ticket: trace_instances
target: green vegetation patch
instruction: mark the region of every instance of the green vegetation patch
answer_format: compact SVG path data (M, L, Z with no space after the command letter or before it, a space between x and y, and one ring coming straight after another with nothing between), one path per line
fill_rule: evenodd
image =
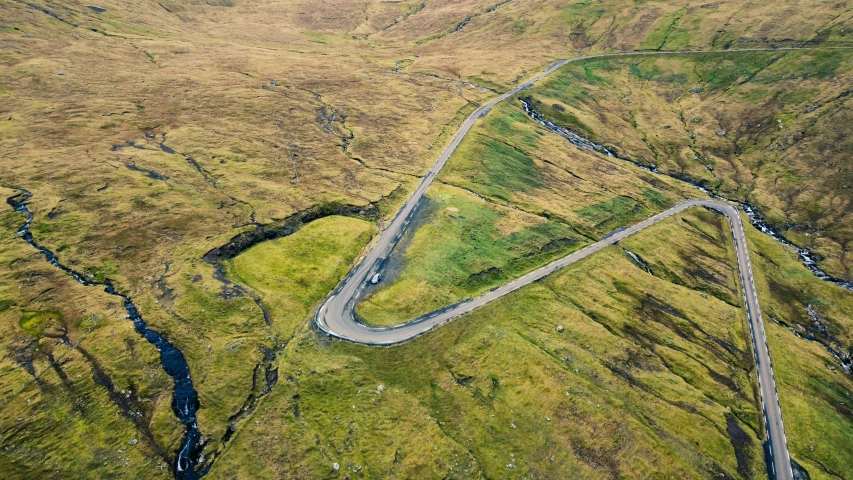
M270 361L269 355L289 340L296 331L308 326L308 318L319 300L329 294L352 265L353 260L369 239L375 227L371 222L356 218L337 216L329 216L307 223L291 235L255 245L222 265L228 278L247 287L239 287L206 275L195 275L191 269L176 273L174 287L176 313L182 317L196 319L196 328L205 332L206 342L201 348L184 350L196 378L204 379L198 388L201 402L205 407L199 411L199 423L206 426L205 433L213 439L212 450L221 446L217 442L225 434L230 418L242 409L248 394L263 395L264 378L256 366Z
M592 224L594 229L600 233L609 231L615 226L620 226L625 225L639 218L644 218L649 215L649 210L642 204L630 197L624 196L618 196L609 200L593 205L588 206L576 211L579 216ZM664 201L661 195L657 195L661 197L658 201Z
M546 118L550 119L559 125L565 127L594 141L595 139L595 134L592 129L585 124L572 112L567 109L565 103L563 103L565 99L561 97L557 100L546 98L540 98L528 97L533 100L533 105L536 111L544 114Z
M535 166L532 159L526 152L498 140L480 137L474 145L471 153L478 159L481 166L473 178L473 182L479 184L487 194L505 201L510 201L514 192L527 192L543 186L542 176Z
M660 70L657 66L656 58L647 58L639 62L629 64L629 70L630 74L637 78L644 80L655 80L659 81Z
M590 78L595 82L604 78L596 73L600 69L609 68L609 63L605 60L598 60L589 67L584 66L587 62L570 63L570 67L561 69L545 79L535 87L535 91L545 98L558 98L567 105L576 106L582 104L591 91L584 85ZM601 67L597 70L594 66Z
M785 80L797 79L804 80L810 78L822 80L834 79L841 69L845 59L849 60L850 54L843 51L828 50L817 52L794 52L782 57L771 67L756 75L754 81L760 84L769 84Z
M674 203L671 199L665 196L658 191L650 188L648 188L642 191L644 197L650 201L658 207L663 208L667 208L673 205Z
M17 304L13 300L9 299L0 299L0 313L4 312L8 310L13 306Z
M75 327L84 331L88 333L107 324L108 320L104 315L95 313L80 318L76 323Z
M322 44L328 44L332 43L328 36L318 32L308 31L303 31L299 33L303 36L310 40L309 41Z
M263 292L288 289L302 312L333 289L341 276L345 274L357 253L369 239L374 229L370 222L350 217L330 216L313 221L292 235L256 245L228 262L229 275ZM317 278L323 278L323 282L317 282ZM329 271L334 274L322 273Z
M25 311L22 312L22 316L19 322L19 326L29 335L34 338L40 338L45 328L53 321L58 321L62 318L60 313L55 311Z
M714 90L729 87L736 83L750 80L786 53L770 52L739 52L723 55L711 53L706 55L685 55L670 57L650 57L639 60L627 59L620 59L620 63L628 68L630 75L639 79L665 84L675 84L679 85L694 82L704 83L705 89Z
M695 62L695 73L708 90L715 90L728 88L738 83L744 83L751 80L760 72L776 61L784 53L769 54L762 52L747 52L728 55L704 55L697 58Z
M667 43L668 40L685 14L686 7L660 18L658 22L658 26L648 34L644 40L639 45L640 49L662 50ZM687 43L683 37L686 34L689 41L689 33L686 32L681 34L682 38L679 38L679 46Z
M429 193L429 212L422 225L414 234L404 253L398 253L390 262L402 264L399 276L360 303L357 312L365 322L381 325L400 324L417 316L479 294L492 287L499 285L580 247L589 241L564 224L485 202L461 190L447 186L431 187Z
M100 265L92 266L87 267L86 271L93 275L93 281L98 282L102 282L107 278L113 277L119 273L118 264L112 259L108 257L104 257L100 259Z
M509 30L516 35L519 36L523 35L526 31L526 27L524 23L519 20L514 20L509 26Z
M490 116L484 126L489 135L501 139L512 138L518 140L528 147L535 148L537 144L538 136L527 124L527 117L523 111L516 109L511 109L504 115L496 115Z

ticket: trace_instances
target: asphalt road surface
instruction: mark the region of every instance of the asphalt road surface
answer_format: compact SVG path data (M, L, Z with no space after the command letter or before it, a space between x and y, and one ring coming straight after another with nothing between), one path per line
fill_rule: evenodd
M775 382L741 220L737 209L728 204L712 200L689 200L540 268L492 290L484 295L422 316L396 327L384 328L370 327L356 321L354 309L371 277L380 270L384 262L400 239L425 192L461 141L477 120L487 114L494 105L530 87L538 80L566 64L581 60L614 56L701 53L709 52L637 52L632 53L598 55L558 61L523 84L479 107L461 126L448 145L366 255L321 305L315 316L316 325L324 333L343 340L370 345L389 345L404 342L540 279L681 211L696 206L711 208L725 215L731 225L736 248L739 272L743 288L758 371L758 378L771 455L770 477L784 480L793 480L793 475ZM749 49L740 51L772 51L784 49Z

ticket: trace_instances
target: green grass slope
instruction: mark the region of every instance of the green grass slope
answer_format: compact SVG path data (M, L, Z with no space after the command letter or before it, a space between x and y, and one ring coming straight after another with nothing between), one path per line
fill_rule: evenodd
M714 475L751 478L764 476L749 338L733 275L733 250L724 218L697 209L657 226L634 239L642 244L666 235L672 248L660 257L651 251L645 261L675 271L698 257L706 268L679 283L647 273L616 246L540 283L534 284L414 341L391 348L374 348L328 341L303 328L283 350L279 371L282 381L268 395L214 466L211 477L284 475L342 477L359 473L370 476L407 476L461 478L530 475L546 478L608 478L615 475L702 478ZM323 294L303 299L306 305L317 305ZM292 291L283 287L276 294L296 300ZM306 317L273 309L273 313L295 319ZM313 276L324 283L333 270Z

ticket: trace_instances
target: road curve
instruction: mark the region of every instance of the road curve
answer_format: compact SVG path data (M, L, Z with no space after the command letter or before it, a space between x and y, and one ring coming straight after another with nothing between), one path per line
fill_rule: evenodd
M737 209L730 204L704 199L687 200L671 208L544 266L472 300L468 300L419 317L399 326L387 328L370 327L357 321L354 314L355 305L361 297L370 277L379 270L402 236L425 192L461 141L478 119L486 115L494 105L530 87L537 81L568 63L596 58L643 55L697 54L797 50L793 49L748 49L719 52L637 52L597 55L557 61L523 84L497 97L480 107L468 117L422 180L368 252L324 301L315 314L315 325L324 333L343 340L370 345L389 345L404 342L553 273L688 208L700 206L716 210L728 218L733 235L757 367L760 391L771 456L770 477L782 480L793 480L793 475L775 382L741 219Z

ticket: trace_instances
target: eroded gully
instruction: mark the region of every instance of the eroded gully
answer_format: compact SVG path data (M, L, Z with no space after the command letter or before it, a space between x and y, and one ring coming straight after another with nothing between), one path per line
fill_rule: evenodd
M172 466L176 477L183 480L193 480L199 478L206 471L196 471L204 445L201 441L201 434L197 426L196 415L199 405L198 395L192 381L189 368L183 353L156 331L148 327L130 296L120 293L109 279L99 282L92 281L84 275L61 263L56 255L50 250L36 242L30 230L34 217L26 205L32 196L29 191L18 189L20 193L7 199L7 203L16 211L26 216L26 222L17 230L17 235L42 254L49 263L70 276L79 283L88 287L102 287L106 293L120 298L128 319L134 324L135 330L160 352L160 361L164 370L173 380L172 412L185 428L184 435Z
M787 240L781 232L765 220L759 212L758 208L747 203L727 198L709 190L701 183L684 176L659 171L655 165L648 165L619 155L607 148L567 128L545 119L543 115L534 108L532 97L518 98L525 113L533 120L550 131L564 138L577 147L596 151L609 157L628 162L656 175L664 175L688 184L714 198L738 205L742 208L755 228L785 246L792 248L797 254L803 265L811 271L819 279L846 289L853 291L853 283L833 277L819 268L812 252L805 248L800 247ZM843 371L849 373L853 372L853 359L845 353L839 342L823 328L824 339L813 336L802 336L785 323L771 317L774 322L790 329L800 338L819 343L837 360ZM632 252L625 250L632 259L650 273L649 268Z
M820 279L849 290L853 291L853 283L833 277L818 267L818 263L813 253L807 249L796 245L791 242L776 228L767 222L760 213L758 208L745 202L730 199L709 190L701 183L684 176L662 172L654 165L647 165L629 158L622 157L605 147L567 128L545 119L541 113L534 109L531 97L519 98L523 109L528 116L540 125L552 132L564 138L577 147L596 151L610 157L629 162L645 170L658 175L664 175L689 184L706 194L715 198L740 205L744 210L755 228L782 244L795 250L804 265Z

